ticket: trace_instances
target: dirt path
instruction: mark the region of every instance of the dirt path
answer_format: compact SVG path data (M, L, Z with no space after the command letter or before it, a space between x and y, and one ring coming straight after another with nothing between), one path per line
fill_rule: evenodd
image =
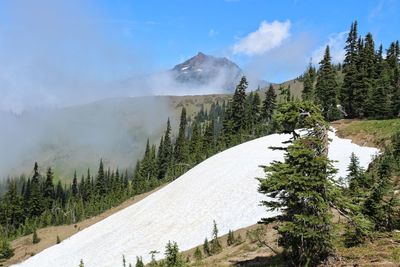
M118 206L108 210L98 215L75 224L69 225L52 226L40 229L37 232L39 238L41 239L39 243L35 244L32 243L32 234L18 238L11 243L12 247L14 250L14 256L6 261L0 264L0 266L9 266L27 259L32 256L51 246L56 245L58 235L61 241L69 237L83 229L92 225L125 208L135 203L136 203L165 186L164 184L163 186L146 193L141 194L127 200Z

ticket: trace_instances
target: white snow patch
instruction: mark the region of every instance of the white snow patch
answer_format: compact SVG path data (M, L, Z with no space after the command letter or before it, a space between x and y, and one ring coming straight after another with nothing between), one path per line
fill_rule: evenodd
M261 218L276 215L272 213L268 213L259 204L265 197L257 192L259 182L254 178L266 176L259 165L267 165L274 160L283 160L283 151L272 151L268 146L279 146L284 141L288 139L288 135L273 134L237 146L220 153L201 163L170 184L137 203L132 205L81 231L69 238L41 252L16 266L66 267L77 266L82 258L87 267L118 266L122 265L122 255L126 256L127 262L135 263L137 256L142 256L145 263L150 260L149 252L154 250L160 251L159 257L163 257L165 244L170 240L177 242L181 250L186 250L202 243L206 237L210 238L213 220L216 220L221 235L226 234L230 228L234 230L254 224ZM358 146L345 139L341 139L330 133L332 141L329 151L329 158L336 160L335 167L339 169L338 176L345 176L350 155L353 151L360 159L362 167L367 167L373 155L377 154L378 149Z
M189 66L184 66L186 67L182 67L181 70L182 71L183 71L189 68Z

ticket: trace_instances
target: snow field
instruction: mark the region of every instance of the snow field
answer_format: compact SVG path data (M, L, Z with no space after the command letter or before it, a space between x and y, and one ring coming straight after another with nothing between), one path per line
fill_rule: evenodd
M127 262L136 263L136 256L142 256L145 263L150 260L149 252L153 250L161 251L157 257L162 259L166 243L170 240L178 243L180 250L187 250L202 243L206 237L210 239L214 219L217 223L220 235L226 234L230 229L234 230L255 224L260 218L276 215L272 213L267 213L264 207L259 206L260 201L266 198L257 192L258 182L255 178L266 176L259 165L267 165L273 161L283 159L283 151L269 149L268 146L278 146L290 137L286 135L272 134L231 148L212 157L201 163L168 185L139 202L134 204L83 230L69 238L41 252L16 266L47 267L77 267L82 258L86 267L117 266L122 266L122 255L125 255ZM329 150L330 159L338 161L334 164L338 171L337 177L345 175L352 151L359 157L361 165L366 168L374 155L379 151L374 148L362 147L352 143L348 140L339 138L333 133L329 133L332 140Z

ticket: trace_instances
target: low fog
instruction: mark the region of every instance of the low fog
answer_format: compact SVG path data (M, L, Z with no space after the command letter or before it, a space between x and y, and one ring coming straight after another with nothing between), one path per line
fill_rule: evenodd
M109 21L106 15L95 8L94 1L71 0L67 1L39 0L35 1L7 0L1 4L5 7L0 13L0 123L1 127L0 140L0 179L21 174L30 174L34 161L38 161L43 170L50 166L56 169L57 174L69 179L74 169L83 172L87 167L96 168L98 160L102 157L110 167L132 168L137 158L143 151L146 138L150 136L153 140L158 142L167 118L176 116L176 110L169 105L168 98L159 97L131 98L141 96L202 94L222 92L222 85L228 81L226 76L222 71L211 83L204 85L179 84L169 71L157 71L153 68L151 51L132 41L128 46L119 21Z

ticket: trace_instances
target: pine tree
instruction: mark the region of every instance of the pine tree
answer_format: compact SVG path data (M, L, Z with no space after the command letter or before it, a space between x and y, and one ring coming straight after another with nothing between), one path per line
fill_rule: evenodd
M172 159L172 143L170 135L171 135L171 129L170 120L168 119L167 123L167 127L164 136L162 146L162 150L158 159L158 169L159 171L158 178L161 179L165 178L166 175L169 167L170 167ZM161 149L161 145L160 143L160 148L158 149Z
M40 176L38 169L38 165L35 161L34 169L34 173L31 180L29 202L30 214L32 217L36 217L40 215L44 210L44 206L42 194L39 180Z
M255 129L260 122L261 118L261 107L260 109L261 101L260 96L256 91L251 99L252 100L250 105L249 128L251 134L254 134L256 129Z
M232 101L231 114L233 130L233 133L240 133L245 127L246 122L245 121L245 113L246 95L246 91L248 84L248 83L245 76L243 76L240 81L236 88Z
M96 183L96 188L97 194L101 197L105 196L106 192L106 180L105 176L103 162L101 158L100 162L97 176Z
M58 181L56 188L56 198L60 203L62 207L65 207L66 201L66 197L64 189L61 183L61 181Z
M201 162L203 160L201 151L202 147L202 144L201 135L199 123L195 122L193 128L191 137L190 141L189 150L189 154L190 154L192 158L192 162L197 163Z
M84 263L82 259L80 261L79 267L84 267Z
M235 239L234 234L232 230L229 230L227 240L227 245L230 246L234 244L235 244L236 240Z
M276 100L277 96L274 89L273 88L272 84L270 84L269 88L266 92L264 102L263 100L262 113L263 120L269 122L272 118L273 113L276 108L277 105Z
M24 211L24 204L23 199L20 194L18 194L16 181L8 181L8 190L3 197L0 203L0 223L3 225L14 226L18 226L22 224L25 216Z
M206 256L210 256L211 254L211 253L209 245L208 239L206 238L203 244L203 251Z
M46 207L50 209L55 198L54 186L53 181L53 173L51 168L48 168L46 176L46 179L43 190L43 196L47 204Z
M365 176L364 171L360 165L358 157L353 153L352 152L350 159L350 163L347 170L348 172L347 179L349 187L349 192L353 195L357 195L361 192L359 191L368 187L368 185L367 180Z
M331 217L329 211L329 198L330 178L335 173L327 156L327 124L322 120L317 108L311 104L290 102L282 105L277 114L277 122L281 123L289 121L294 125L285 127L288 131L289 127L295 131L296 125L311 129L306 135L301 136L293 133L294 138L286 149L284 162L275 162L265 168L267 176L265 179L259 179L261 183L259 191L272 199L261 203L271 211L279 209L283 214L271 219L263 219L267 222L278 219L282 222L278 229L279 236L279 244L282 245L294 265L303 266L313 266L325 260L329 255L333 253L331 239ZM292 112L286 113L287 109Z
M337 85L335 76L335 72L332 66L330 53L329 46L326 46L325 53L323 58L320 63L320 67L317 78L316 91L316 98L317 102L321 105L323 116L329 121L337 119L339 116L339 112L337 108Z
M304 75L304 82L302 94L302 99L305 100L313 100L314 98L314 85L316 74L315 68L313 67L311 61Z
M176 139L174 154L175 158L175 162L182 163L183 163L187 162L188 158L188 154L186 138L186 132L187 122L186 111L185 107L183 107L181 113L179 129L177 140Z
M215 124L213 119L211 122L206 125L206 129L204 133L202 143L203 147L202 150L202 154L206 156L207 157L211 156L213 154L215 146L214 131Z
M396 213L400 206L399 200L395 193L394 186L391 176L393 169L392 169L390 156L383 156L378 164L377 177L377 181L373 188L371 193L366 200L364 204L364 213L374 222L376 230L383 231L392 231L397 223L400 223L400 215Z
M78 189L77 174L75 170L74 175L71 189L73 197L76 197L78 193Z
M179 249L177 244L178 243L169 241L166 246L165 251L165 266L168 267L179 267L186 266L183 259L182 258L181 254L179 253Z
M222 249L221 245L218 239L218 230L217 225L214 219L213 224L213 229L212 233L213 239L211 241L211 246L210 250L211 254L218 254Z
M142 257L136 257L136 262L135 267L144 267L144 263L143 262Z

